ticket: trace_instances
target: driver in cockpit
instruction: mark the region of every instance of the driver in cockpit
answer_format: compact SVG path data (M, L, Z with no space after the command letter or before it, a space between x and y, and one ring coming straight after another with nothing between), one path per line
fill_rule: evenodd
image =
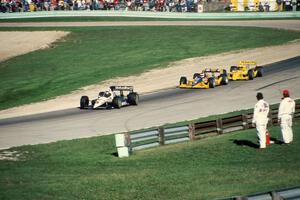
M101 92L99 93L99 97L104 97L108 98L108 97L112 96L112 91L104 91L106 92Z
M221 74L221 70L218 68L217 68L214 74L215 77L219 77Z
M192 85L196 85L202 81L204 77L204 73L200 73L199 75L195 76L194 80L194 84Z

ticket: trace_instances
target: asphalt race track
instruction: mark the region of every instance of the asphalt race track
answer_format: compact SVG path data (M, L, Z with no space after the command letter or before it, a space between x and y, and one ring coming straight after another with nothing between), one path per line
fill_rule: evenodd
M256 95L257 91L263 92L266 100L270 103L279 103L281 96L281 90L286 88L290 89L292 97L299 98L300 90L300 57L296 57L288 60L272 64L265 67L265 73L264 77L255 79L251 81L240 81L230 82L229 85L206 90L184 89L173 88L150 94L140 96L140 104L137 106L124 107L120 109L102 110L81 110L77 108L23 117L20 117L0 120L0 149L5 149L10 147L30 144L47 143L60 140L89 137L128 131L155 126L217 114L250 108L256 103Z

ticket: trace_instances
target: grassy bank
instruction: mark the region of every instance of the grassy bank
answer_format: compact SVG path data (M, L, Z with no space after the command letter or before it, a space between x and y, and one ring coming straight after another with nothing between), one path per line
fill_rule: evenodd
M267 46L281 44L291 40L300 38L300 32L266 29L260 28L214 27L88 27L84 28L0 28L0 31L25 30L62 30L71 31L70 35L54 44L50 48L26 54L0 63L0 109L3 109L28 103L35 102L47 99L70 92L84 86L100 82L114 77L138 74L150 69L167 66L169 62L187 58L231 51L240 49Z
M299 174L300 158L299 154L300 148L300 124L296 123L294 127L294 144L287 146L273 144L263 151L259 151L250 145L256 142L256 134L254 129L220 136L198 141L149 149L135 152L132 157L120 159L116 157L116 150L113 136L108 136L69 141L64 141L50 144L21 147L10 149L22 154L20 161L0 161L0 199L88 199L210 199L238 195L242 195L278 189L300 185L300 178ZM280 139L280 127L274 127L269 130L273 138ZM236 144L243 141L247 145L241 146Z

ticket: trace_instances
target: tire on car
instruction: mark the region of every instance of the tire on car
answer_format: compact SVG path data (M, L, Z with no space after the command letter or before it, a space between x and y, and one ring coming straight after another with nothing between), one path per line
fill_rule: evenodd
M87 108L89 104L89 100L88 96L82 96L80 100L80 109L82 109Z
M227 85L229 81L227 75L223 74L224 75L221 75L222 80L221 81L222 86L223 85Z
M187 84L187 78L185 77L181 77L180 80L180 84L179 82L180 86L182 84Z
M259 67L255 68L257 69L257 77L263 77L264 71L263 67Z
M214 88L215 86L215 79L212 77L208 79L209 88Z
M112 102L112 106L115 108L120 109L122 106L122 102L120 97L118 96L114 97L114 98Z
M248 76L249 80L253 80L254 78L254 74L253 70L249 70L248 72Z
M139 101L139 95L137 93L133 92L129 93L127 96L127 100L130 105L138 105Z
M91 101L91 104L92 108L93 108L96 102L95 98L94 100Z

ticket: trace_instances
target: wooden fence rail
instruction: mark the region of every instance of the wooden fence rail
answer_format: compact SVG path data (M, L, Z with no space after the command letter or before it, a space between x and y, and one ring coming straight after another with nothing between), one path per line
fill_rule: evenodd
M131 133L127 133L120 137L120 134L116 134L116 141L119 157L122 152L119 152L119 148L124 147L129 148L124 151L133 151L157 146L182 142L187 141L191 141L201 139L206 137L218 135L232 132L240 130L244 130L252 128L252 123L253 113L248 113L246 114L241 114L231 117L221 118L214 120L202 122L194 122L189 124L183 125L179 125L171 127L160 127L147 130L136 131ZM270 109L269 116L269 121L268 126L278 125L277 114L278 116L278 107ZM296 104L296 109L294 115L294 120L300 120L300 104ZM125 141L121 141L125 139Z

